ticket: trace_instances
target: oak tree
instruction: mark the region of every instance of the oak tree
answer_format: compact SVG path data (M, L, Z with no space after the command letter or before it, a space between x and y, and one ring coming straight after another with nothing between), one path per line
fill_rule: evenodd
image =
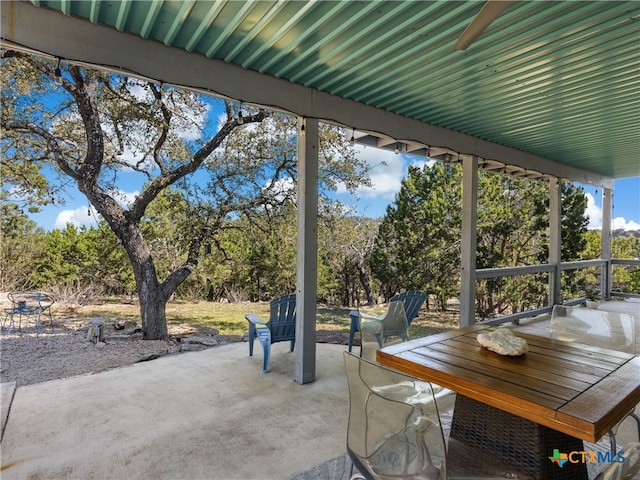
M213 99L198 93L145 80L82 67L71 63L57 62L6 49L2 54L2 110L0 116L3 186L9 186L21 200L32 206L60 200L59 192L70 183L75 185L113 232L132 265L140 305L143 333L148 340L167 337L165 310L166 302L197 266L203 249L225 222L243 212L267 208L282 203L282 184L296 179L295 155L281 155L286 150L274 151L269 136L274 134L289 153L295 150L295 135L263 120L274 116L261 109ZM174 189L182 202L180 214L171 218L182 246L182 256L159 272L154 257L154 249L145 236L149 207L168 189ZM338 146L338 138L326 139L321 171L329 188L341 181L352 187L360 182L356 167L343 168L353 157ZM119 185L133 175L143 187L131 198L125 198ZM217 109L223 112L220 117L209 114ZM342 169L344 176L331 176Z

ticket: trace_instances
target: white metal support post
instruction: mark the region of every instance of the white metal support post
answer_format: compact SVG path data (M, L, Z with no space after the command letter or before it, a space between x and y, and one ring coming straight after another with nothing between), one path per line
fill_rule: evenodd
M317 222L318 188L318 120L310 118L298 118L298 186L297 247L296 330L295 353L295 381L300 384L315 382L316 360L316 307L317 285Z
M461 257L461 285L460 308L460 327L471 325L475 323L476 270L477 224L477 190L478 160L476 156L463 159L463 181L462 204L462 234Z
M549 264L554 267L549 276L549 301L550 305L561 304L561 248L561 191L560 180L556 178L552 178L549 182Z
M600 288L603 298L607 299L611 298L612 278L611 247L611 231L613 200L613 189L603 188L603 195L602 217L601 240L601 258L607 261L602 271Z

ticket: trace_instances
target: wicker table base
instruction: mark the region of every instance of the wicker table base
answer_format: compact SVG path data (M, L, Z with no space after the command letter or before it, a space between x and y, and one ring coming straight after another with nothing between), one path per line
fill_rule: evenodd
M583 442L578 439L458 394L455 405L450 436L461 441L482 453L481 457L491 458L503 464L519 474L518 478L525 477L540 480L588 480L587 464L566 462L561 468L549 459L556 449L561 453L583 450ZM449 462L456 460L448 455Z

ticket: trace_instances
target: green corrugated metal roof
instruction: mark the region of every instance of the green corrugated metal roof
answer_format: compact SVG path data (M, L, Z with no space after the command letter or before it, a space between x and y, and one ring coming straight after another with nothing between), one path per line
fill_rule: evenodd
M640 137L639 24L640 2L609 1L518 1L511 4L466 51L456 50L452 47L485 2L429 1L152 1L32 1L34 5L46 7L203 55L409 117L468 134L611 177L640 176Z

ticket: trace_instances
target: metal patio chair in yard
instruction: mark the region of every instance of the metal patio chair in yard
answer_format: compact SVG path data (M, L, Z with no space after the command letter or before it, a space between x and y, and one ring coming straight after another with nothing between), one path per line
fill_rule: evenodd
M419 312L419 311L426 299L427 294L420 291L413 290L403 292L392 297L388 302L402 301L408 328ZM355 333L360 331L360 316L364 315L357 311L351 311L350 314L351 324L348 345L348 351L352 351Z
M266 322L253 313L247 313L245 317L249 323L249 334L248 338L249 346L249 355L253 357L253 346L255 337L258 337L264 351L263 370L265 373L269 371L271 344L283 341L291 341L290 351L294 351L295 341L296 311L296 294L287 294L273 299L270 303L270 314L269 321Z
M4 308L5 315L2 326L9 334L16 325L16 318L18 322L18 330L22 331L22 321L24 316L25 322L34 321L36 328L36 334L39 335L41 327L41 319L43 314L48 315L52 333L54 330L54 325L51 310L51 306L55 303L53 298L48 294L43 292L25 291L10 292L7 297L11 303L11 307Z
M496 459L478 455L473 448L456 439L450 438L445 441L437 404L431 384L374 363L344 351L344 358L348 381L350 404L347 432L347 451L354 465L361 472L350 477L368 480L387 479L446 479L513 478L524 479L529 478L505 465L499 464Z
M572 307L560 305L554 305L550 323L550 337L561 341L578 343L627 353L636 354L636 318L630 314L604 311L580 307ZM638 440L640 440L640 417L631 411L623 420L613 427L609 433L611 452L615 455L617 450L616 435L621 423L628 418L635 420L638 433Z

